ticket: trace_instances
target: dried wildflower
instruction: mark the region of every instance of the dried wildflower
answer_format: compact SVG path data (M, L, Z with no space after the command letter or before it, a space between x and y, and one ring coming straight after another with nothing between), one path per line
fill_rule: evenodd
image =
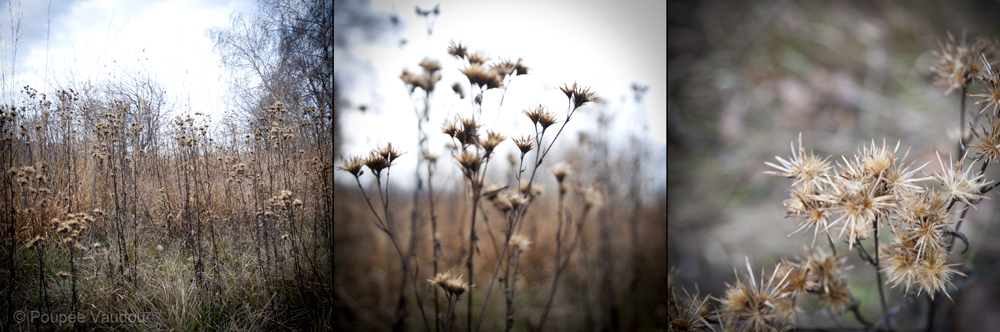
M603 195L599 189L598 185L594 184L589 186L577 186L576 189L577 192L581 197L584 201L585 205L589 207L598 207L602 205L604 201Z
M522 136L521 139L512 138L512 139L523 155L533 149L533 138L529 136Z
M525 237L517 234L510 237L509 243L517 252L521 252L525 251L532 242Z
M988 116L988 128L984 127L981 134L973 125L972 130L973 134L978 138L979 143L970 145L970 147L979 149L978 154L987 160L987 162L992 161L996 162L1000 156L1000 117Z
M793 235L803 230L810 228L814 228L814 237L811 245L814 246L818 233L821 229L829 234L829 218L832 214L828 203L815 199L812 192L806 191L806 188L796 187L791 192L791 197L783 202L786 209L786 218L795 217L804 217L805 219L800 223L799 228L792 232L789 236Z
M507 76L513 74L515 70L515 63L508 59L503 59L491 66L491 69L496 75L501 81Z
M844 266L846 258L839 259L835 256L821 249L817 248L809 252L803 267L807 269L810 276L817 286L817 290L825 293L829 293L836 282L845 278L844 272L853 268L853 266Z
M466 118L458 117L458 124L460 125L457 129L455 135L459 142L465 145L478 143L478 128L482 127L476 122L474 118Z
M765 171L764 174L790 178L794 178L793 186L803 185L807 187L819 186L820 177L833 167L828 165L827 161L829 157L821 160L810 151L810 155L806 155L801 140L803 134L799 133L799 148L795 150L794 143L791 143L792 156L788 161L778 156L774 156L781 164L780 166L766 161L765 164L782 172L769 171Z
M403 154L399 150L393 149L392 144L388 142L386 146L378 149L377 152L379 154L389 162L392 163L397 158Z
M367 164L367 160L354 156L353 156L348 159L342 159L343 166L338 167L338 169L348 172L357 177L363 174L363 170L360 169ZM94 210L95 214L97 214L97 209ZM239 172L243 171L243 169L236 171ZM245 164L241 164L245 166ZM236 165L235 167L240 165Z
M986 106L979 112L980 114L993 105L995 114L1000 106L1000 73L993 70L991 65L984 54L980 54L981 60L983 64L984 70L978 73L978 77L987 93L983 94L968 95L972 97L981 97L986 99L975 102L977 105L986 101Z
M156 249L158 252L162 252L164 251L164 247L162 245L158 245L157 244Z
M708 301L711 297L701 297L699 291L692 295L682 288L684 296L677 296L674 291L673 287L669 287L668 295L670 304L667 312L669 325L668 330L673 331L702 331L709 327L708 321L706 319L711 312Z
M977 58L981 53L992 52L992 46L988 43L981 39L977 39L975 44L967 45L965 41L965 35L963 35L961 44L957 43L953 35L948 31L948 40L945 42L938 41L941 51L934 51L933 55L937 58L934 65L931 69L937 77L935 84L948 87L945 93L946 95L955 89L963 87L981 72L981 68L978 63Z
M462 153L455 157L458 162L466 171L470 173L474 173L478 171L478 169L482 162L482 160L478 154L478 153L466 150L461 152Z
M564 161L562 161L557 163L550 166L550 169L556 178L558 183L562 183L566 176L572 172L572 168L570 164Z
M298 207L303 205L303 202L299 199L295 199L292 204L294 206Z
M380 177L381 171L386 168L387 168L393 165L382 155L375 151L371 151L367 157L364 161L365 166L369 168L373 173L376 177Z
M506 197L508 202L514 210L518 208L526 201L524 197L522 195L513 193L507 193Z
M442 127L442 132L448 135L453 138L455 138L455 136L458 130L456 127L454 122L449 121L445 123Z
M424 58L419 64L425 71L432 74L442 68L440 64L437 60L433 60L426 58Z
M520 183L518 190L522 194L526 193L529 189L529 183L530 185L530 195L528 196L534 197L541 196L544 192L544 187L537 183L530 183L525 181Z
M474 62L473 64L460 70L469 80L471 84L477 85L481 87L485 87L488 89L496 88L503 85L497 75L492 70L488 70L480 64Z
M876 227L880 227L881 223L876 223L876 217L887 214L889 210L895 207L893 195L888 195L880 191L881 184L874 181L869 177L859 176L860 163L853 163L847 162L846 166L841 166L843 173L832 177L827 177L823 180L831 186L832 191L815 196L817 200L823 201L831 205L831 211L841 215L834 223L845 221L838 238L846 231L849 233L849 248L853 249L853 245L857 240L866 238Z
M975 175L971 174L972 167L962 171L964 158L957 165L949 159L949 166L946 168L942 161L939 154L936 155L943 170L941 173L932 170L932 175L934 179L943 185L945 189L945 193L949 198L962 201L968 205L975 207L974 204L986 197L981 194L981 189L991 182L985 182L984 174Z
M594 96L594 92L591 92L589 87L585 86L580 86L575 81L571 88L568 84L566 84L559 88L571 101L574 105L574 110L589 102L602 100L601 98Z
M827 291L818 293L819 300L826 305L828 311L835 316L841 315L848 307L851 294L849 286L846 280L841 279L834 282L829 286Z
M549 127L550 126L558 122L553 114L548 112L544 112L539 116L538 120L538 124L542 126L543 130L543 131Z
M793 300L809 291L816 290L819 285L816 279L809 272L809 261L802 262L798 264L790 262L786 259L782 258L779 271L779 275L783 275L787 273L787 279L785 285L784 291L791 295L787 297Z
M757 284L748 259L746 263L748 272L745 279L750 281L749 285L745 284L738 277L736 285L727 285L725 296L721 301L722 305L722 311L740 317L743 322L745 330L760 331L778 329L783 323L786 317L780 317L775 305L788 294L781 293L788 274L779 275L778 266L765 283L763 270L761 274L762 281ZM776 281L774 277L782 278Z
M66 278L70 276L69 272L61 271L57 273L57 276L64 278Z
M481 145L485 152L485 157L489 157L493 151L496 146L507 138L503 135L489 130L487 130L487 138L484 140L480 140Z
M476 51L476 52L471 54L467 54L466 59L470 64L475 65L482 65L489 61L490 59L484 52L480 51Z
M438 273L434 278L428 279L429 285L437 285L447 292L449 296L457 296L469 290L469 285L462 281L462 275L455 276L448 272L444 272L442 273Z
M468 53L466 45L464 47L460 41L456 46L454 40L450 41L450 45L447 50L449 54L457 58L464 59Z

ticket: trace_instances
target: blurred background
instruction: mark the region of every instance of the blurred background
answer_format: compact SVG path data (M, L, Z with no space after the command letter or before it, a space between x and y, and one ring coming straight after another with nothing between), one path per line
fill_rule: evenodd
M832 155L831 162L845 156L850 158L865 144L901 141L898 157L909 149L908 162L929 163L923 172L941 169L934 154L939 151L944 159L954 150L958 139L960 91L944 95L945 88L932 84L933 51L940 50L937 41L946 39L948 30L960 41L964 32L970 43L979 35L991 40L1000 36L1000 4L994 1L850 1L826 2L767 1L669 1L668 6L668 265L677 268L676 285L721 297L728 283L735 282L734 267L745 274L745 258L758 270L763 267L769 273L782 257L794 258L804 256L813 234L789 236L797 227L798 219L784 219L783 202L792 180L763 175L776 155L787 159L791 152L789 144L801 134L804 147L822 157ZM949 310L949 328L968 330L967 322L994 322L998 319L996 302L999 247L997 227L991 227L1000 199L994 194L970 211L962 228L976 254L968 268L972 277L955 299L955 310ZM848 258L851 288L867 319L874 320L882 314L873 269L854 254L843 250L840 255ZM807 313L803 325L834 326L829 317ZM892 289L886 294L890 307L902 301L901 289ZM974 115L983 107L973 104L979 98L968 98L966 111ZM920 306L911 306L901 314L921 317ZM987 170L987 179L1000 179L1000 173L993 166ZM950 261L964 264L965 258L956 253ZM980 93L982 89L976 82L968 93ZM842 323L857 326L849 314Z

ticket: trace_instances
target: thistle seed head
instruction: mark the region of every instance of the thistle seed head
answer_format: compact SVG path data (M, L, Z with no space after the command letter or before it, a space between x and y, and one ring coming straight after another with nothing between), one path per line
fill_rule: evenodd
M452 40L447 50L449 54L457 58L463 59L467 56L468 52L467 47L460 42L457 44Z
M522 139L511 138L517 146L521 152L522 156L528 152L533 149L533 138L529 136L522 136Z

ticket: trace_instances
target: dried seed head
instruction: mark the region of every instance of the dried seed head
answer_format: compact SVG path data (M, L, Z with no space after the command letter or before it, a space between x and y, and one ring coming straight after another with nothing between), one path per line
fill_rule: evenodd
M473 65L480 65L484 64L490 60L490 59L484 52L480 51L476 51L475 53L469 54L466 56L466 60Z
M424 58L419 64L425 71L432 74L442 68L440 64L437 60L433 60L426 58Z
M533 138L529 136L522 136L521 139L512 138L512 139L522 153L522 156L528 152L533 149Z
M974 44L966 44L964 32L961 43L957 42L952 34L948 32L948 39L945 43L937 42L941 48L941 52L935 51L931 53L937 58L935 64L931 67L937 78L935 84L948 87L945 93L946 95L955 89L960 88L981 73L982 69L979 65L978 57L983 53L988 53L992 56L994 52L994 46L982 39L977 39Z
M478 154L478 153L466 150L461 152L462 153L455 157L459 164L467 171L471 174L477 172L482 160Z
M541 104L536 108L522 111L522 113L526 115L533 123L537 125L539 119L544 112L544 108Z
M348 159L342 159L342 166L338 167L338 169L348 172L357 177L363 174L361 168L367 164L367 160L355 156L353 156ZM245 171L245 164L240 164L233 167L237 169L237 173ZM98 209L94 209L95 214L102 214L98 212ZM242 168L239 167L242 165Z
M509 202L513 209L517 209L518 208L525 202L525 198L522 195L514 193L507 193L506 197L508 202Z
M971 172L973 167L969 167L963 171L964 156L957 165L949 159L949 165L946 167L941 160L939 153L938 155L939 163L944 171L940 172L932 171L933 178L943 185L945 189L944 193L952 199L956 199L966 203L967 205L975 207L974 204L986 197L981 194L981 189L993 181L986 182L983 174L976 175Z
M538 120L539 125L541 125L543 129L543 131L549 127L550 126L558 122L553 114L548 112L543 112L545 113L542 113Z
M295 199L292 204L294 206L302 206L303 204L303 202L299 199Z
M462 45L461 41L456 45L452 39L448 48L448 54L449 54L457 58L463 59L468 55L467 47Z
M26 249L30 249L40 242L45 243L43 242L47 239L39 235L28 241L25 246Z
M469 80L471 84L477 85L481 87L485 87L488 89L496 88L502 86L502 84L498 76L492 70L488 70L480 64L474 62L473 64L460 70Z
M604 198L597 184L595 184L588 186L583 186L581 185L576 187L576 191L581 197L584 201L585 205L591 207L598 207L602 205L604 201Z
M383 157L389 162L392 163L397 158L403 154L397 150L393 149L392 144L388 142L386 146L378 149L377 152L379 154Z
M469 290L469 285L462 281L462 275L455 276L449 272L442 272L444 273L439 273L433 278L428 280L429 284L433 285L437 285L449 294L449 296L457 296Z
M485 151L485 157L489 157L496 146L506 139L504 135L494 132L490 130L487 130L487 139L481 141L481 145Z
M448 135L453 138L455 138L455 136L458 130L456 127L454 122L449 121L445 123L442 127L442 132Z
M374 174L376 177L380 177L381 171L386 168L392 166L390 162L383 156L375 151L371 151L365 160L364 163Z
M979 54L985 70L982 71L977 75L984 88L986 89L986 93L982 94L968 95L972 97L981 97L986 99L975 102L978 104L985 102L986 106L980 111L980 115L991 106L993 106L995 115L1000 105L1000 73L993 70L991 65L987 59L985 54Z
M66 278L70 276L69 272L61 271L57 273L57 276L64 278Z
M525 251L532 242L527 238L518 234L511 236L510 240L510 244L513 248L519 252Z
M165 248L161 245L157 245L156 248L156 249L158 252L162 252L164 249Z
M464 99L465 95L463 87L457 82L456 82L451 86L452 90L460 96L460 99Z
M550 166L550 169L556 177L557 181L561 184L567 175L572 172L572 168L570 164L564 161L562 161Z

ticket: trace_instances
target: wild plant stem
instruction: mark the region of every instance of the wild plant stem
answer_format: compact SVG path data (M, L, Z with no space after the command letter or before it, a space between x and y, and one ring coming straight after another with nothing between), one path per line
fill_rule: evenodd
M879 254L878 250L879 236L878 218L876 217L873 222L876 225L873 225L875 229L874 244L874 255L873 260L878 284L880 301L883 309L883 315L888 313L884 292L882 282L882 278L881 273L879 267Z

